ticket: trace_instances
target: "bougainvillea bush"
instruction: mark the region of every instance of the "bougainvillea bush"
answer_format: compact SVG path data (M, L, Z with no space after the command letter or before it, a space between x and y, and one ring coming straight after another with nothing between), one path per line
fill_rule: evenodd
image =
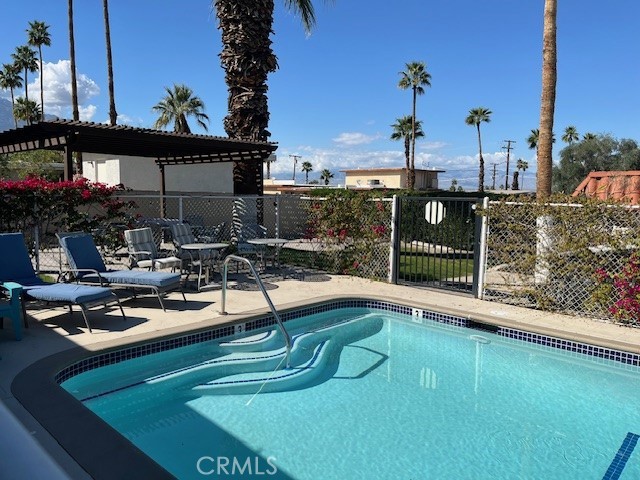
M46 238L55 239L54 234L59 231L81 231L94 233L99 244L115 249L118 245L122 245L121 234L122 226L132 225L134 220L132 212L135 204L118 199L115 195L123 190L121 187L112 187L99 183L93 183L83 178L73 181L54 182L41 178L34 177L23 180L0 180L0 230L4 232L22 232L29 238L37 227L42 243L47 243Z
M330 269L336 273L356 275L368 278L382 279L387 277L390 234L390 203L384 201L375 193L341 190L329 193L324 197L312 199L309 208L309 218L307 226L307 238L317 240L322 246L326 256L332 259Z
M602 268L596 270L595 275L598 285L597 289L594 293L594 299L603 304L607 304L613 301L613 304L608 306L608 311L612 314L614 318L623 323L636 326L640 325L640 254L633 252L623 266L618 272L614 273Z

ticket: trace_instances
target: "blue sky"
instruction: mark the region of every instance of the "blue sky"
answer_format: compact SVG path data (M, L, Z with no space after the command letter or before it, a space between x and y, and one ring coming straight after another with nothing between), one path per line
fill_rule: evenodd
M534 187L535 155L524 142L531 129L538 127L539 111L543 0L426 0L316 2L317 26L308 37L298 19L276 0L273 46L281 68L269 78L270 139L280 144L271 174L280 179L292 178L292 153L313 164L312 179L328 167L340 182L339 169L362 167L401 167L404 163L402 142L388 140L395 118L411 113L411 93L397 88L399 73L408 61L425 61L433 83L418 100L417 114L427 135L417 143L416 166L444 168L440 186L446 189L454 177L467 189L477 186L477 141L475 129L464 124L468 110L480 106L492 109L491 123L482 125L483 147L487 164L486 183L490 183L492 164L497 163L498 178L504 178L504 140L515 140L512 159L525 158L531 167L524 175L524 188ZM156 118L151 110L172 83L186 83L205 102L210 134L225 135L222 125L228 98L219 59L220 37L216 19L208 0L110 0L116 103L121 123L150 128ZM610 133L616 137L639 139L640 73L638 30L640 3L633 0L558 0L558 77L554 158L563 146L559 138L567 125L575 125L579 132ZM26 43L27 22L38 19L50 25L53 46L44 49L45 111L69 118L67 2L46 0L14 2L2 0L0 62L7 63L16 46ZM108 105L102 1L75 1L76 57L84 119L102 123L108 119ZM30 98L37 98L39 83L32 84ZM38 81L38 74L31 74L29 83ZM194 131L201 133L194 122L190 122Z

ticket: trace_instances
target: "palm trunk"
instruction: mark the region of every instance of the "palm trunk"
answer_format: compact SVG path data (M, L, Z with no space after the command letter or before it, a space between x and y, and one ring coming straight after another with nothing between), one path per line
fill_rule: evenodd
M108 0L103 0L103 11L105 27L106 46L107 54L108 80L108 84L110 107L109 111L110 125L116 125L117 121L117 114L115 106L114 88L113 71L112 56L111 43L110 30L109 15Z
M269 73L277 71L277 60L271 48L270 35L272 31L274 4L274 0L215 0L215 7L222 36L223 49L220 55L221 63L225 72L225 81L228 87L228 113L224 120L224 128L229 137L238 139L267 141L270 134L268 130L269 115L267 97L267 78ZM234 162L234 192L238 194L261 194L262 176L261 162Z
M38 44L39 57L40 79L40 96L41 102L40 106L41 110L41 121L45 120L44 108L44 104L43 81L43 71L42 50L42 46Z
M74 31L73 18L73 0L68 0L68 12L69 32L70 54L70 64L71 86L73 113L73 121L79 121L79 113L77 87L76 71L75 52ZM83 172L82 157L82 152L76 152L77 172L81 176Z
M414 189L415 179L415 135L416 113L417 91L417 87L413 86L412 122L411 150L410 164L408 174L408 187L411 191Z
M484 161L482 151L481 137L480 128L480 123L476 123L477 128L479 148L479 183L478 190L480 193L484 192Z
M556 67L557 60L556 43L557 0L545 0L544 15L543 50L542 87L539 134L537 149L537 199L543 199L551 195L552 179L552 143L557 74Z
M25 95L25 99L28 103L28 70L25 66L24 74L25 73L24 77Z
M15 113L15 101L14 92L13 88L10 88L11 97L12 109L12 113L14 120L15 127L16 129L18 128L17 119Z

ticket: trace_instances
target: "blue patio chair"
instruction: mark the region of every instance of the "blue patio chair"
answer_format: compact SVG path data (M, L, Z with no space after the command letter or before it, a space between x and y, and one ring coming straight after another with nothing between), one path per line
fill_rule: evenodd
M158 299L162 308L166 311L162 298L167 292L177 290L181 292L185 303L186 298L182 289L180 273L169 273L135 270L108 270L90 234L79 235L61 236L60 244L66 255L71 269L77 281L84 283L98 284L102 286L121 287L132 289L147 289L152 291Z
M22 340L22 327L23 315L21 302L22 286L14 282L8 282L0 284L0 292L5 296L5 300L0 302L0 321L4 321L4 318L8 318L12 320L14 333L16 340Z
M80 307L85 323L90 332L92 331L86 313L87 309L98 304L106 306L110 303L117 303L124 319L127 320L118 298L109 288L72 284L47 282L38 277L35 272L24 241L23 233L1 233L0 238L0 283L14 282L22 286L22 313L27 327L24 301L33 300L66 305L72 313L74 304Z

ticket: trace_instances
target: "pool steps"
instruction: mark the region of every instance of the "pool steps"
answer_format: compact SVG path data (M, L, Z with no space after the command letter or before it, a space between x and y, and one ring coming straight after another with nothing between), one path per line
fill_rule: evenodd
M241 393L250 389L254 394L257 389L255 383L278 383L280 389L284 389L293 386L299 382L301 375L313 380L331 356L338 355L344 345L371 335L382 328L382 321L378 315L369 313L294 336L291 354L291 369L285 369L283 360L286 353L279 332L273 336L262 333L236 341L225 342L225 350L232 352L226 355L144 380L147 385L163 385L172 388L190 388L194 393L203 394ZM247 345L253 345L254 351L246 351ZM285 386L282 379L288 379ZM273 347L265 351L264 347ZM270 386L266 391L273 391Z

